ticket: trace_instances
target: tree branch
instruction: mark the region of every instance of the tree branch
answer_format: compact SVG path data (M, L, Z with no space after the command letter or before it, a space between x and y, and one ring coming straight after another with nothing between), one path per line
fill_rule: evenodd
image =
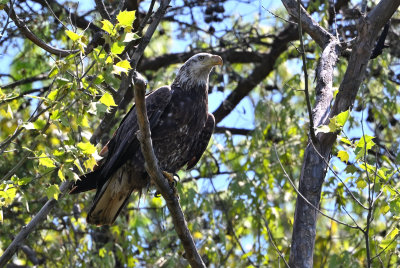
M176 195L166 179L164 178L162 173L158 166L158 161L156 158L152 145L150 129L147 114L145 102L145 90L146 84L143 78L139 75L134 77L135 85L134 83L136 109L139 128L140 130L137 135L145 161L145 167L147 172L156 186L158 190L164 198L171 214L175 229L181 241L186 253L186 257L192 267L206 267L197 251L194 241L187 226L177 195Z
M107 10L106 9L105 5L103 1L104 0L95 0L96 6L96 7L98 11L102 17L102 18L106 20L111 21L111 18Z
M370 12L366 18L360 18L358 36L349 59L348 66L331 111L330 106L333 97L332 85L334 68L337 60L340 55L341 48L339 42L333 37L326 40L327 36L318 24L310 23L309 15L305 14L301 21L305 24L304 28L323 49L317 72L316 102L313 112L313 116L316 126L329 123L329 119L346 110L350 109L354 103L358 89L363 79L369 58L379 31L390 18L400 4L400 0L383 0ZM299 192L317 208L320 201L322 187L327 170L325 161L329 162L331 150L336 139L337 133L319 133L317 136L318 144L309 144L305 152L299 186ZM296 204L290 260L290 267L313 267L313 254L316 232L317 212L298 195ZM294 12L290 7L297 4L294 0L282 0L290 13Z
M312 38L313 40L317 42L320 47L324 47L328 41L334 37L316 22L306 10L301 6L301 15L299 19L299 14L298 3L294 0L281 0L288 12L294 19L296 22L300 19L304 29Z
M261 63L257 64L250 75L246 79L239 81L237 86L231 93L213 113L217 124L224 118L238 105L241 100L249 94L251 90L255 88L274 68L275 62L282 52L286 51L289 42L295 40L297 37L297 33L296 29L293 25L289 25L281 32L278 35L274 40L272 44L270 52L266 54L262 57Z
M42 40L35 35L26 25L22 20L21 21L12 8L11 9L6 5L5 4L4 9L5 11L10 14L11 19L13 20L16 25L25 36L35 44L51 54L57 55L61 57L65 57L71 54L78 52L80 50L65 50L59 49L47 44Z
M48 75L47 73L43 73L36 76L25 78L22 79L8 84L1 87L2 89L6 89L15 87L17 86L26 84L38 81L40 81L48 79Z

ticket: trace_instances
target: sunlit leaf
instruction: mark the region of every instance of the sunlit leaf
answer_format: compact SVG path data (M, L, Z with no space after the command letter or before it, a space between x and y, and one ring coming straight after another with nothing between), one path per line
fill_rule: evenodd
M337 155L341 160L342 161L347 163L349 159L349 155L346 151L340 150L342 151L339 151Z
M96 147L92 144L89 142L79 142L77 145L77 147L83 152L81 153L88 154L94 154L92 153L96 152Z
M38 160L39 158L39 164L43 166L51 168L51 167L55 167L54 161L50 158L44 153L43 153L39 156Z
M99 102L107 106L108 107L113 106L117 106L112 95L107 92L99 99Z
M50 185L46 190L46 194L48 198L49 199L55 198L53 199L58 200L58 197L60 193L59 187L60 186L52 184L54 185Z
M102 25L103 23L102 29L111 35L114 35L115 34L115 30L113 25L110 21L106 20L102 20Z
M122 11L117 15L117 19L120 25L125 27L130 26L131 26L133 22L135 19L135 12L137 11Z
M81 35L79 35L69 30L66 30L65 32L70 39L75 42L76 41L80 39L81 37Z

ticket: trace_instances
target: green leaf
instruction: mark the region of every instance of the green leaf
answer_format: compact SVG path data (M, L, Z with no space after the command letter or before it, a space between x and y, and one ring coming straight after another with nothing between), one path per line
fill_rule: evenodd
M113 106L117 106L114 100L112 95L107 92L99 99L99 102L107 106L108 107Z
M336 116L336 122L338 126L343 127L349 117L349 110L345 110L347 111L342 112Z
M55 184L51 185L46 189L46 194L48 198L49 199L55 198L53 199L58 200L58 197L61 192L60 193L59 186L57 185L53 185Z
M365 180L361 179L358 179L356 183L357 184L357 188L361 189L365 189L363 188L367 187L367 182L366 184Z
M7 105L7 114L6 112L7 117L13 119L13 115L12 110L10 106L11 105Z
M120 44L119 42L114 42L112 45L111 49L111 53L116 55L121 54L124 50L125 46Z
M352 142L346 138L344 137L340 137L340 141L349 145L352 145Z
M60 110L56 109L58 110L54 110L51 114L50 119L52 120L56 120L60 118L61 117L61 113Z
M397 198L395 199L391 201L390 200L389 206L390 204L390 211L395 215L399 215L400 213L400 198Z
M120 75L122 73L120 72L127 73L128 73L129 70L132 69L130 64L129 61L125 60L119 62L115 65L113 65L113 69L112 73Z
M128 11L124 10L126 11L122 11L117 15L117 19L120 25L124 27L128 27L133 25L132 24L135 19L135 11Z
M107 252L107 250L103 247L104 248L100 248L99 251L99 256L102 258L104 258Z
M42 119L37 119L33 124L33 125L35 129L39 130L43 129L46 124L46 121Z
M348 163L349 158L349 154L346 151L340 150L337 155L340 159L343 163L344 162Z
M55 167L54 161L50 158L44 153L42 153L39 157L39 164L46 167L51 168L51 167Z
M114 35L116 32L113 25L110 21L106 20L102 20L102 25L103 23L102 29L111 35Z
M80 39L81 37L81 35L79 35L69 30L66 30L65 32L70 39L75 42L76 41Z
M395 249L397 245L397 242L393 240L398 236L399 232L398 228L394 228L390 233L386 235L385 239L383 239L379 245L380 247L384 249L385 247L387 250L394 249Z
M62 168L60 168L57 173L59 178L60 178L61 181L65 181L65 177L61 169Z
M96 147L92 144L89 142L81 142L77 144L77 147L85 154L94 154L92 153L96 152Z
M58 94L58 89L56 89L52 91L48 94L47 98L52 101L54 101L56 97Z
M369 150L376 144L372 141L374 138L373 136L365 135L364 136L360 138L360 140L356 143L356 147L362 148L368 150Z
M53 66L48 75L49 77L50 78L51 78L58 74L59 72L59 68L57 66Z

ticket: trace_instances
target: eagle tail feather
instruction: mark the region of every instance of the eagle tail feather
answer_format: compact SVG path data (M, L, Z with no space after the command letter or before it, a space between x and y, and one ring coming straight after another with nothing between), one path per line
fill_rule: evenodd
M128 182L129 181L123 179L117 172L110 178L96 194L93 204L87 216L87 222L91 224L100 225L112 225L122 209L123 209L128 201L131 194L134 189Z
M100 172L100 170L95 170L91 172L86 174L79 177L81 179L76 181L73 187L69 193L70 194L75 194L95 189L97 188L97 184L99 180Z

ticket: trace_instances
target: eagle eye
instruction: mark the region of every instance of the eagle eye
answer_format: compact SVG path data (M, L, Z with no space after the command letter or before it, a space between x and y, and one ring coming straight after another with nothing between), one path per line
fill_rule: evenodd
M204 60L205 56L200 56L197 58L201 61Z

